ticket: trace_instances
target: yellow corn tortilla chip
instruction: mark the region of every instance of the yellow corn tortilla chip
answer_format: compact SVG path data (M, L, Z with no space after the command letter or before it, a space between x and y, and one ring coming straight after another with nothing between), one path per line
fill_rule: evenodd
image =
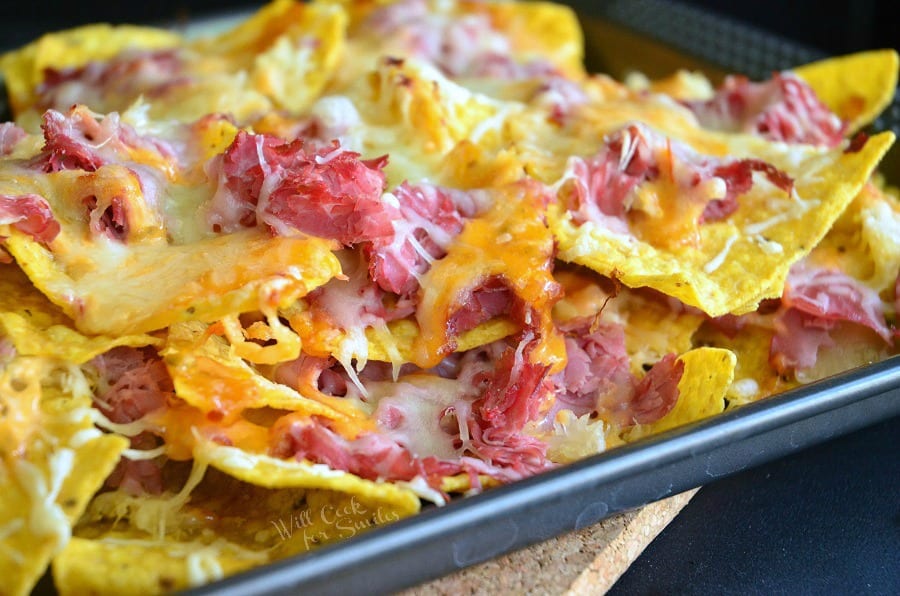
M679 70L674 73L661 79L649 80L644 75L636 73L631 74L625 79L628 87L637 91L649 91L653 93L662 93L680 101L703 100L709 99L714 95L715 91L711 82L703 73L695 71Z
M653 423L631 427L622 434L627 441L658 433L721 413L725 408L725 394L734 379L734 373L737 359L734 353L725 349L703 347L683 354L678 359L684 363L684 373L678 385L679 397L673 408L661 419Z
M129 593L169 591L208 583L243 569L302 553L418 512L420 502L413 492L392 484L367 482L326 468L253 456L209 442L200 442L190 477L178 494L131 496L118 491L104 493L96 497L75 530L76 538L54 561L54 578L63 589L78 593L87 588L109 590L111 585L103 579L104 571L114 576L112 585ZM154 564L123 578L118 570L124 561L140 560L145 554ZM81 573L86 559L92 562L94 574ZM331 483L337 490L308 488Z
M581 79L585 76L583 61L584 46L582 32L575 12L570 7L546 2L439 2L428 0L424 7L432 18L419 21L429 36L447 35L442 29L444 25L466 20L478 27L484 26L490 28L491 32L483 32L492 40L478 39L482 43L505 46L514 62L521 64L537 59L569 77ZM409 60L423 60L416 53L417 48L410 48L402 34L394 38L372 24L371 18L379 19L373 12L383 9L395 11L394 15L385 17L388 22L403 17L395 1L320 0L317 4L340 5L349 16L348 38L344 58L331 89L339 92L362 73L371 69L375 61L385 56ZM490 77L470 77L462 72L455 78L471 89L491 88ZM518 86L518 82L495 81L503 91ZM526 82L523 88L534 90L534 86ZM494 38L495 33L502 40Z
M128 444L125 438L100 433L92 424L90 387L77 368L48 359L32 357L18 357L0 368L0 527L0 574L5 594L27 594L44 571L52 556L67 544L73 525L115 465Z
M117 346L129 346L136 347L161 344L162 340L148 335L98 336L85 336L75 330L71 320L60 309L34 288L27 276L15 265L0 265L0 337L5 336L12 342L18 354L25 356L42 356L62 359L79 365Z
M792 69L796 74L813 88L820 99L847 124L850 132L855 132L875 119L892 101L898 83L898 52L893 49L867 51L823 60Z
M274 109L303 110L319 95L337 65L342 49L346 16L339 7L280 0L264 7L253 17L221 35L189 42L169 31L138 27L93 25L49 35L0 59L0 70L5 74L17 120L33 129L38 123L39 87L44 80L46 67L61 70L83 66L88 63L113 64L117 61L137 58L136 50L172 49L177 66L163 65L176 70L165 83L153 78L145 80L136 77L133 85L86 88L83 96L66 95L66 101L73 102L90 101L92 109L103 112L124 111L142 96L150 98L147 108L151 116L162 119L194 120L210 113L230 113L239 121L244 122Z
M791 379L781 378L769 362L769 352L773 333L770 327L750 323L731 337L711 325L704 325L696 334L696 341L704 345L726 349L734 353L737 357L734 373L734 381L729 387L726 394L730 407L738 406L756 401L772 394L787 390L798 384Z
M811 261L825 267L840 269L879 293L888 293L885 297L889 299L900 268L900 201L880 189L873 183L867 183L820 243L808 257Z
M35 99L35 90L45 80L46 68L60 69L81 67L89 62L108 59L126 50L133 49L155 50L177 46L181 41L181 36L171 31L161 29L128 25L113 26L106 24L93 24L57 33L50 33L23 47L0 56L0 72L3 76L13 114L17 116L22 112L31 107Z
M326 239L273 237L262 227L218 236L206 229L201 206L212 197L212 187L191 179L190 168L152 151L138 148L118 160L139 162L151 185L142 184L133 167L116 163L105 164L92 171L67 169L52 173L34 172L15 159L0 160L0 194L12 197L34 194L46 200L61 231L47 246L7 225L0 225L0 235L9 236L4 245L35 286L75 322L76 329L85 334L133 334L156 330L178 321L220 319L229 315L286 306L337 274L340 266L332 252L333 242ZM116 197L126 202L129 232L126 241L116 241L93 229L83 200L91 196L101 204ZM190 141L208 141L218 146L235 131L232 126L181 127ZM83 106L72 111L74 118L94 118ZM181 216L177 225L167 225L166 216Z
M8 247L34 284L71 317L80 331L91 334L125 334L151 331L179 321L194 320L215 320L226 315L257 310L267 301L270 293L277 289L278 299L286 305L332 277L339 271L328 241L313 239L272 238L261 232L226 235L189 245L157 245L131 247L132 254L126 270L113 275L101 261L90 261L103 253L84 251L86 259L68 263L39 244L21 236L13 236L7 242ZM76 279L76 267L86 264L90 267Z
M199 441L197 447L197 457L208 461L210 465L233 477L253 485L269 488L304 488L327 489L353 495L368 503L388 507L401 518L419 511L420 505L419 497L409 485L397 482L376 482L363 479L349 473L332 469L325 465L293 460L284 460L261 454L251 454L236 448L217 444L211 441Z
M55 585L62 596L106 593L148 595L172 592L202 585L267 562L268 558L265 553L258 553L227 542L221 539L208 544L200 541L154 541L141 536L123 532L111 534L100 539L73 538L67 546L53 561L52 571Z
M190 44L191 49L201 54L226 58L226 64L223 68L232 73L247 71L249 86L271 100L275 109L284 109L297 113L307 108L323 89L335 70L343 50L347 17L340 7L317 3L306 3L289 0L275 0L233 29L211 38L200 38Z
M354 130L359 136L357 140L370 155L390 154L390 159L385 169L390 187L408 179L412 183L424 179L440 181L443 168L442 158L461 141L471 138L474 130L485 122L490 122L503 108L502 103L472 92L445 76L429 64L409 60L400 62L382 59L368 75L361 77L343 93L353 101L365 126L359 126Z
M221 423L225 424L235 421L245 410L265 407L294 412L301 412L335 421L350 438L369 427L366 413L359 410L350 402L316 393L316 400L302 395L290 387L270 381L234 353L233 347L218 336L206 336L207 326L195 323L176 325L171 328L163 354L174 383L177 395L186 402L204 412L215 410L222 416Z
M581 79L585 74L583 63L584 53L584 41L578 17L573 9L564 5L538 1L531 2L500 2L488 3L483 6L494 20L495 27L504 32L510 38L514 53L519 60L526 61L530 58L548 59L566 75Z
M616 234L599 228L590 223L577 227L559 204L551 207L549 215L550 226L559 242L559 258L585 265L605 275L615 277L629 287L649 286L713 316L751 312L762 299L780 296L790 266L808 253L821 239L857 193L894 140L894 134L887 132L871 138L859 152L845 153L840 149L825 151L809 148L765 143L742 136L741 143L756 150L752 153L792 176L795 181L792 196L758 181L751 191L739 198L739 208L729 219L699 226L699 246L682 246L671 249L658 248L631 235Z
M364 330L368 353L367 359L384 362L411 362L415 357L414 347L420 331L414 319L402 319L389 322L385 329L368 327ZM345 331L326 324L317 324L302 305L299 303L293 307L286 309L285 314L302 339L304 352L315 356L324 357L340 353L342 344L350 338ZM482 324L459 337L456 351L465 351L503 338L515 332L518 328L513 322L503 316Z
M176 322L190 320L215 320L227 315L257 310L274 296L285 305L331 278L340 270L331 250L331 243L320 239L298 239L268 236L265 232L255 231L212 238L188 245L149 244L129 246L130 256L116 274L103 261L109 254L72 240L73 258L69 260L26 237L14 233L7 242L7 247L37 287L74 320L77 329L88 334L131 334L155 330ZM69 241L62 234L56 241Z

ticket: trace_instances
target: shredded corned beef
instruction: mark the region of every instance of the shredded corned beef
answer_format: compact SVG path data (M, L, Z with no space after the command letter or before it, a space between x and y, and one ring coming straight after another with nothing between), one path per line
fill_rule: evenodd
M795 309L785 309L774 320L774 334L771 340L769 358L771 364L781 375L787 372L812 368L816 363L819 349L823 347L831 347L835 344L829 332L835 325L835 321L819 318Z
M636 385L630 402L631 418L635 424L646 424L654 422L662 418L674 407L679 395L678 385L684 372L684 363L677 359L675 355L670 353L666 355L652 367Z
M550 398L551 385L545 382L548 367L532 361L530 356L536 341L529 331L517 342L500 341L453 357L450 366L434 373L454 374L460 391L433 397L437 403L429 405L420 403L421 396L414 393L404 396L405 378L392 385L392 393L381 397L376 411L379 430L361 435L351 441L340 436L318 420L289 421L272 428L271 454L281 457L293 457L321 463L371 479L410 480L421 475L434 488L439 488L441 479L450 474L465 472L471 475L486 474L507 482L525 477L552 466L546 457L546 445L538 439L523 433L524 426L535 418L543 401ZM413 454L402 439L403 433L446 434L446 440L436 442L442 445L455 437L454 457L437 457L432 453ZM326 384L321 382L328 361L319 360L312 364L304 362L283 372L293 379L303 376L303 369L312 370L321 391L333 387L343 395L355 392L350 383ZM387 368L369 376L364 369L359 375L363 382L386 380ZM413 443L428 445L436 443L427 438ZM434 413L433 419L422 417L423 413ZM418 421L415 427L409 427L409 420ZM343 377L344 373L335 368L335 374Z
M790 193L793 186L793 179L784 172L776 168L771 164L758 159L742 159L715 167L711 175L724 180L726 185L726 194L724 198L711 200L705 208L700 219L700 223L723 220L739 209L738 196L747 192L753 187L752 172L760 172L773 184L786 192Z
M537 59L521 62L515 60L509 38L494 28L488 14L444 15L429 14L428 6L421 0L404 0L379 8L368 17L367 26L382 38L391 40L392 46L400 49L403 54L430 62L447 75L453 77L491 77L506 80L556 76L559 70L547 60Z
M218 179L218 189L209 206L208 220L213 230L230 233L244 227L266 225L276 235L292 235L298 232L336 240L346 246L390 236L393 231L391 222L398 215L397 208L382 200L385 183L383 170L387 157L363 161L358 153L343 150L336 141L327 149L307 152L302 139L287 143L274 136L241 131L228 149L209 164L208 173Z
M815 365L819 348L833 346L835 341L828 332L839 322L848 322L870 328L888 343L892 342L892 333L885 320L882 301L876 292L841 271L811 266L802 262L791 268L781 302L781 309L775 314L775 330L770 349L770 362L780 372L809 368Z
M617 399L622 400L627 398L633 383L633 378L629 369L629 359L626 351L624 330L621 325L578 318L560 327L565 336L567 363L565 369L553 377L557 387L557 403L560 408L570 409L577 417L596 411L598 395L615 394Z
M104 110L110 101L119 105L128 105L140 95L149 98L155 97L169 88L186 82L181 58L176 50L165 49L152 51L141 51L127 50L109 61L101 62L90 62L83 66L63 69L48 68L44 69L44 81L37 87L38 103L42 108L66 109L74 103L82 103Z
M48 203L43 197L33 194L17 196L0 195L0 224L6 224L19 231L30 236L35 240L46 244L52 242L60 232L61 228L54 216Z
M561 183L572 181L566 199L574 221L579 224L591 221L618 233L627 233L629 228L625 215L632 209L631 203L634 189L642 183L658 179L664 171L674 178L673 182L681 189L687 191L709 181L720 180L725 194L718 197L703 197L707 202L697 223L721 220L729 216L739 208L738 197L751 189L753 184L752 172L761 172L772 184L789 193L793 185L792 178L769 163L756 159L745 159L726 161L700 155L687 145L670 139L640 124L631 124L607 137L604 147L591 158L572 157Z
M658 174L658 168L648 136L649 132L635 125L631 125L610 136L599 153L587 159L576 157L571 158L569 164L573 186L571 210L577 223L588 221L603 221L614 231L627 232L627 224L623 219L627 210L626 198L636 186L646 180L655 178Z
M94 195L83 198L83 203L89 214L89 229L96 235L105 235L114 240L123 241L127 239L129 230L128 223L128 204L125 198L117 196L112 197L109 205L103 210L97 209L97 199Z
M448 336L452 339L502 314L511 314L522 301L516 296L505 279L499 276L493 276L477 283L468 289L465 295L460 301L458 307L448 318L446 325Z
M91 172L108 163L121 163L130 164L130 151L138 149L154 153L164 160L174 160L175 152L169 144L159 139L140 135L131 127L121 122L116 112L101 117L79 104L64 113L54 110L47 110L43 116L42 129L44 134L45 144L35 166L46 172L53 172L72 169L79 169Z
M662 417L674 407L679 395L677 386L683 374L683 363L677 360L674 354L668 354L653 366L642 379L638 379L630 372L629 359L625 346L624 331L621 325L585 318L568 321L562 328L566 336L567 367L551 379L556 386L557 402L553 410L570 409L577 417L592 413L623 426L651 423Z
M514 347L510 346L502 353L495 367L494 373L480 401L476 403L476 408L482 419L492 428L502 432L518 431L537 416L541 403L540 390L550 366L532 361L531 354L537 342L533 337L525 337Z
M99 375L99 387L93 404L111 421L123 424L139 420L149 413L166 407L168 400L174 397L174 386L163 361L152 348L117 347L95 358L91 362ZM160 463L155 460L131 460L123 457L107 481L107 488L119 488L131 494L151 493L159 494L163 488ZM144 450L158 447L158 441L154 435L144 431L131 439L132 448Z
M328 465L332 469L345 471L370 480L409 481L422 476L434 489L439 489L443 477L460 472L458 464L438 460L433 457L415 458L409 451L387 437L376 433L364 433L352 440L347 440L316 419L303 422L294 422L283 432L276 432L277 441L269 452L276 457L290 457Z
M842 142L846 125L823 104L809 85L790 72L775 73L769 81L754 83L742 76L729 76L711 100L686 102L686 106L694 112L702 126L715 130L735 132L755 133L769 140L819 145L834 147Z
M0 124L0 156L9 155L14 149L18 142L25 138L27 134L22 128L11 122L4 122Z
M404 182L392 191L392 196L396 198L399 212L393 220L393 234L373 239L366 247L371 279L386 291L408 296L418 289L418 278L426 272L432 261L443 257L452 239L462 231L465 222L480 210L473 193L423 183L414 186Z
M782 300L783 305L823 319L847 321L869 327L881 336L885 341L889 341L890 333L885 321L882 301L876 292L843 272L830 269L808 267L802 263L791 268Z
M558 125L562 125L570 114L579 106L587 103L589 99L586 93L578 83L562 76L550 76L545 80L531 99L537 105L549 107L550 111L550 120Z

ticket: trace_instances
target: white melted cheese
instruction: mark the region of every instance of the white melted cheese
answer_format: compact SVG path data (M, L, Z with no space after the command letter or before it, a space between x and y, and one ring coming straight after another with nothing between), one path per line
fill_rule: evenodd
M162 445L156 448L147 450L127 449L122 452L122 457L135 461L140 460L149 460L164 455L167 451L166 445Z
M191 586L197 586L221 579L225 576L218 559L218 549L206 547L191 552L187 555L185 563L187 567L189 582Z
M875 266L872 276L867 282L878 292L883 291L895 283L900 266L900 206L893 207L887 202L891 199L885 199L874 203L861 211L861 235L874 258Z
M570 410L561 410L553 422L553 432L544 438L548 445L548 457L555 462L569 462L602 452L606 449L606 434L608 430L602 420L591 420L589 414L577 418Z
M454 446L457 436L442 429L442 415L450 408L472 399L473 385L456 380L446 379L432 375L414 374L399 378L398 382L378 382L368 384L371 402L377 403L375 416L379 423L379 431L409 450L415 457L422 458L432 456L442 459L456 460L460 454L460 449Z
M771 255L782 254L784 250L783 246L777 242L769 240L758 234L750 236L752 242L758 246L764 254Z
M31 508L28 514L28 530L38 536L54 535L57 550L67 543L71 533L69 521L61 506L56 502L65 479L71 473L74 463L75 453L72 449L58 448L48 457L48 477L44 476L41 470L34 464L22 458L16 459L13 464L13 470L21 486L27 493L31 502Z
M756 397L760 393L760 388L756 380L749 378L743 378L745 379L735 380L731 387L731 392L742 400L750 400Z
M430 487L425 479L421 476L417 476L410 481L396 481L393 483L403 488L409 489L421 499L429 501L438 506L442 506L446 505L448 501L441 492Z
M740 237L737 233L728 238L720 252L704 265L703 269L706 274L711 274L719 268L725 261L733 245Z

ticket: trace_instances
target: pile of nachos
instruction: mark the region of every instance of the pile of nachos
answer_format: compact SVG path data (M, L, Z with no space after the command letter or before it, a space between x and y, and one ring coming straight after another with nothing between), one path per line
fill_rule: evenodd
M898 56L888 49L811 63L758 82L734 74L716 86L697 72L623 82L584 70L582 33L571 9L543 2L452 0L276 0L222 33L199 38L150 27L93 25L47 35L0 58L14 120L0 124L0 566L4 594L27 594L49 567L60 593L161 593L198 585L358 534L460 496L474 494L897 353L900 300L900 201L875 170L895 136L860 132L889 104L897 84Z

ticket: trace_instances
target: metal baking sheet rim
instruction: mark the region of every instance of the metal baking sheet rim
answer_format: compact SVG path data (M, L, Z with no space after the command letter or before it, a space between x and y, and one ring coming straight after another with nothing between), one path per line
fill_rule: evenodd
M573 530L581 529L613 515L767 462L900 414L900 355L887 360L813 383L672 431L606 452L534 477L453 502L442 508L430 507L419 514L313 552L272 563L184 592L191 595L306 594L389 593L427 581ZM193 23L182 32L191 35L224 29L249 13L242 11ZM5 97L0 102L0 111L5 111ZM642 32L629 31L630 35L643 36Z
M192 595L304 594L392 593L598 522L613 515L767 462L900 414L900 355L826 379L735 409L710 419L637 442L534 477L453 502L442 508L430 507L422 513L313 552L276 562L185 592ZM580 13L586 24L600 24L680 54L702 68L722 70L707 57L697 57L631 27L628 23L590 10ZM803 49L780 42L792 55L814 56ZM760 32L748 32L748 40L758 42ZM728 24L731 35L738 25ZM900 172L891 172L893 179L900 178Z
M686 490L900 414L900 355L885 360L736 409L707 420L595 456L576 463L437 508L322 549L261 567L188 592L195 595L309 593L313 594L388 593L432 579L549 538L596 523L609 516Z

